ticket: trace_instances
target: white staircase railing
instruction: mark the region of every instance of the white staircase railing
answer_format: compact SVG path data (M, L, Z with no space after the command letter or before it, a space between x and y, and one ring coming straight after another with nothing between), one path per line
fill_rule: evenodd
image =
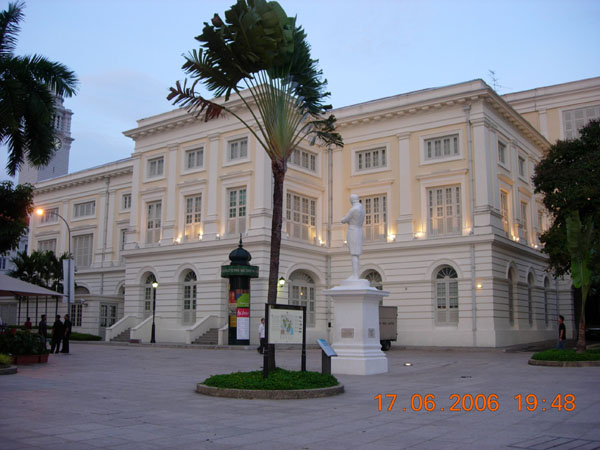
M105 329L105 341L108 342L123 332L133 327L137 324L138 318L134 316L129 315L124 317L111 326Z
M194 325L190 327L185 330L185 343L190 344L205 333L212 328L218 328L218 317L213 315L209 315L197 321Z
M150 316L145 319L137 325L131 328L131 340L137 340L142 343L149 343L151 339L152 320L153 318L151 314ZM155 322L158 323L160 318L159 316L155 316ZM158 340L158 336L156 336L156 340ZM155 328L159 329L158 327Z

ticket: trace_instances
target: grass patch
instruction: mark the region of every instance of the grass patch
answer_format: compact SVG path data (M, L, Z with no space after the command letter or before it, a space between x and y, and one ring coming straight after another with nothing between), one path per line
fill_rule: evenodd
M268 378L264 379L262 370L249 372L239 372L228 374L218 375L214 375L204 380L203 384L214 387L232 389L263 390L283 390L314 389L335 386L339 384L338 380L334 376L313 372L288 371L279 368L274 371L271 371Z
M70 340L73 341L99 341L103 339L99 336L84 333L72 332L70 336Z
M550 349L541 352L535 353L532 357L533 360L550 361L595 361L600 360L600 349L589 349L582 353L577 353L576 350L568 350Z

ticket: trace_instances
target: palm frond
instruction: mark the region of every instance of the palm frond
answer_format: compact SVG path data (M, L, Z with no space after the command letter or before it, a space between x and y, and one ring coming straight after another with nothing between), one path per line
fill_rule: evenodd
M8 56L12 55L17 45L17 35L20 30L20 23L24 16L23 12L24 4L23 2L17 2L15 3L9 3L7 10L0 12L0 56Z

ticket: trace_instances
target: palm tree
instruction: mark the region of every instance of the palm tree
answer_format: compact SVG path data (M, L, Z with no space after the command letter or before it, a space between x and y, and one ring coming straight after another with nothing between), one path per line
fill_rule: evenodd
M62 64L51 61L40 55L17 56L13 54L17 44L17 35L20 29L19 24L23 18L24 2L9 3L5 11L0 12L0 143L7 145L9 154L6 169L12 177L26 159L32 166L43 166L49 162L54 153L54 131L52 123L55 112L54 95L71 97L75 93L77 82L75 74Z
M281 240L283 189L288 159L298 144L304 141L317 142L326 146L343 146L342 138L335 130L335 116L327 114L331 107L322 102L330 94L325 91L326 83L317 65L318 61L311 58L305 32L296 23L296 18L288 17L278 2L261 0L239 0L225 13L226 23L216 13L210 24L205 23L202 34L195 39L201 43L201 48L188 54L182 67L193 81L188 88L187 80L171 88L167 98L197 116L204 114L205 121L216 118L225 112L235 117L251 132L270 158L274 182L269 281L267 303L276 304ZM252 120L247 121L227 104L233 91L251 115ZM225 96L220 102L211 101L194 90L199 81L216 97ZM269 367L274 369L274 352L271 345L269 349Z

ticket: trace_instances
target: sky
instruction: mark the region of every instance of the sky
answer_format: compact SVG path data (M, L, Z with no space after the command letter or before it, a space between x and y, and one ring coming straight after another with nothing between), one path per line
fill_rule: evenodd
M600 76L600 0L279 0L289 17L294 15L307 32L313 58L319 59L331 95L330 100L335 108L403 93L481 78L501 94ZM194 39L215 13L223 14L235 0L26 0L25 13L15 53L21 55L37 53L64 64L75 71L80 81L78 95L65 99L65 107L73 111L71 131L73 139L69 171L73 172L128 157L134 151L134 142L121 133L136 127L137 120L175 109L166 99L169 87L184 77L181 67L184 54L198 47ZM0 179L6 179L6 148L0 148ZM0 9L5 10L10 2L0 0ZM495 72L495 83L490 76L490 70Z

